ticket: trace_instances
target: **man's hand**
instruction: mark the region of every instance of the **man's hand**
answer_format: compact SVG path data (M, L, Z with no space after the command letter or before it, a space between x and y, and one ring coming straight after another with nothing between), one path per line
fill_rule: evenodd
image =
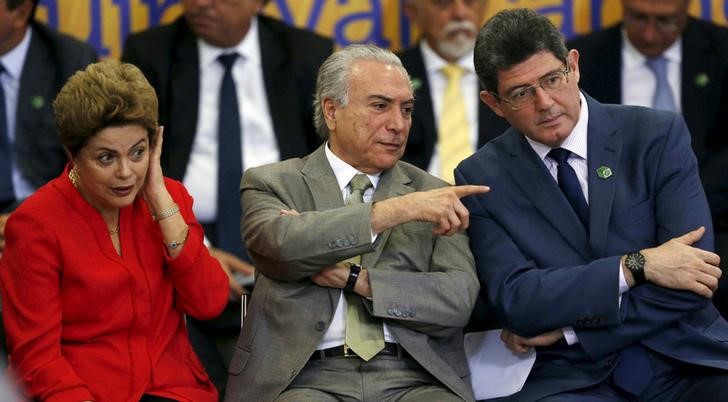
M4 250L5 244L5 237L4 233L6 222L10 214L6 214L0 214L0 258L1 258Z
M530 338L525 338L515 334L507 329L503 328L501 332L500 338L513 353L527 353L531 347L542 346L548 346L553 344L563 338L563 331L560 329L553 330Z
M311 280L316 284L323 287L327 287L339 289L343 289L347 283L350 271L350 267L346 264L342 262L329 266L323 268L315 274L311 276ZM364 297L372 297L371 289L368 277L368 272L366 268L362 268L357 279L354 289L354 292Z
M234 273L238 272L246 276L254 275L255 271L254 267L250 264L240 259L234 255L213 247L209 247L210 255L218 260L229 279L229 284L231 295L238 298L246 291L243 288L237 281L234 276Z
M641 250L645 258L645 276L648 281L667 288L682 290L688 290L710 299L718 286L718 280L722 274L719 266L720 258L717 254L700 249L692 245L703 237L706 228L701 227L678 237L674 238L657 247Z
M412 221L422 221L431 222L436 225L432 234L449 236L467 228L469 224L469 212L459 199L472 194L486 193L490 190L488 186L465 185L462 186L450 186L427 191L416 192L374 203L372 211L372 230L377 234L397 225Z

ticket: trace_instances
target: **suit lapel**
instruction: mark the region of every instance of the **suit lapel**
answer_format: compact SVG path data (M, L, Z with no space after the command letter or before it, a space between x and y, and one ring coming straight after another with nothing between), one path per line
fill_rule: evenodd
M711 50L711 46L716 45L710 36L700 29L698 23L691 18L683 35L681 73L681 101L682 113L690 128L693 148L700 161L706 152L705 145L706 130L712 122L710 112L713 108L710 103L714 101L717 95L713 92L722 74L720 56L715 50Z
M170 132L175 133L175 138L169 138L164 143L165 148L169 149L165 173L169 176L182 181L184 177L195 136L197 125L199 89L199 59L196 39L182 19L177 22L180 26L178 34L181 37L175 49L175 59L170 68L170 91L171 109L169 117Z
M598 250L606 244L613 201L615 193L616 178L620 171L619 163L622 146L622 141L614 137L618 127L605 111L603 106L586 95L589 111L588 136L588 178L589 200L590 243L594 250ZM599 168L609 168L612 174L607 177L601 176L596 173Z
M258 16L259 37L265 89L274 132L280 152L280 160L301 156L301 150L308 149L305 130L301 124L301 120L296 113L300 108L298 96L303 96L296 91L294 64L290 59L293 52L285 47L288 46L285 39L280 37L284 32L277 32L265 16Z
M415 190L409 184L411 180L399 167L399 163L392 168L383 172L373 198L373 202L381 201L390 198L399 196L413 192ZM380 233L375 243L375 251L362 255L362 265L369 268L375 266L386 244L391 233L392 228Z
M505 167L511 176L513 181L521 190L524 197L530 200L536 209L541 213L551 226L555 228L570 245L586 259L590 259L590 254L586 231L575 212L559 188L557 183L525 139L523 135L514 129L509 129L506 133L506 146L511 158Z

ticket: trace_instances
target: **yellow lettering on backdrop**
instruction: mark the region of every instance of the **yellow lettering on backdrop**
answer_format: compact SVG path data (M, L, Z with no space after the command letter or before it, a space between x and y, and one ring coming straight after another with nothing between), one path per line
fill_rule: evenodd
M410 26L401 10L401 0L271 0L262 12L297 26L334 38L338 44L343 45L355 42L366 42L396 50L409 46L416 41L418 33ZM119 58L126 35L158 25L172 23L183 11L179 0L40 0L36 18L62 31L86 41L97 48L102 57ZM502 9L521 7L529 7L549 17L567 37L584 34L619 22L622 13L621 0L489 0L484 21ZM711 19L717 23L726 25L727 0L691 0L689 11L693 15Z

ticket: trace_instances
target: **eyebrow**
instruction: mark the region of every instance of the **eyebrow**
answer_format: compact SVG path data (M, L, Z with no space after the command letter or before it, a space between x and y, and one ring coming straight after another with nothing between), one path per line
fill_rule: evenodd
M372 95L368 96L368 100L372 101L373 100L380 100L384 101L388 103L395 103L395 98L389 97L388 96L375 94L376 95ZM402 102L403 104L405 103L409 103L414 104L414 97L412 97Z
M526 88L534 86L538 86L538 85L541 81L542 80L550 76L563 70L563 66L550 71L538 78L537 84L526 84L516 85L509 88L504 92L506 93L510 93L514 91L515 90L522 88Z
M117 151L114 149L108 148L103 146L96 149L97 153L99 151L105 151L112 152L116 153ZM132 149L138 146L146 140L148 140L148 138L143 138L129 148Z

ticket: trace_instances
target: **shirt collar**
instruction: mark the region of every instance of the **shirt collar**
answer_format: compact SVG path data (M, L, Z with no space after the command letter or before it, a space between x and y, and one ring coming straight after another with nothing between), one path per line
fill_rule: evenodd
M630 41L623 27L621 31L623 47L622 48L622 61L624 69L629 70L644 65L647 59ZM672 45L663 52L663 56L669 61L675 63L681 63L682 57L682 37L679 37Z
M420 47L428 74L440 73L441 69L450 63L438 55L429 45L426 40L420 40ZM455 63L468 73L475 74L473 59L474 53L472 49Z
M29 26L23 39L17 46L2 56L0 58L0 62L4 67L8 75L15 80L19 80L22 73L23 66L27 53L32 35L32 28Z
M246 63L250 65L259 65L261 62L257 16L253 16L251 19L249 30L243 39L235 46L227 48L222 48L212 45L199 37L198 43L200 58L200 64L203 68L214 64L220 55L230 53L237 52Z
M356 174L363 173L357 170L334 154L329 148L329 144L327 141L325 148L325 153L328 161L335 175L339 188L343 191L348 185L351 180ZM377 186L381 175L381 172L374 175L367 174L375 190Z
M579 92L581 107L578 121L574 128L567 138L563 142L560 147L570 151L577 156L585 160L587 159L587 134L589 113L588 112L588 106L584 95ZM553 148L526 137L527 140L542 161L546 158L548 153Z

